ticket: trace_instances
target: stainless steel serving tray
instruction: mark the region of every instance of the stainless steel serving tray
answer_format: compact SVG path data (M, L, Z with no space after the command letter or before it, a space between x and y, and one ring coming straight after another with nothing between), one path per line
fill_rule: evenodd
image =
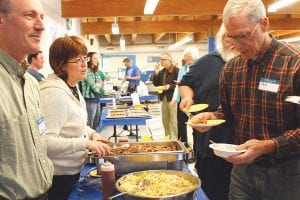
M185 160L192 159L193 157L193 151L188 150L182 142L178 141L161 141L157 142L128 142L128 144L137 144L135 143L141 144L145 143L146 144L158 144L171 145L175 145L177 150L173 151L150 152L144 153L135 153L123 155L108 156L103 158L105 161L109 161L113 163L115 167L117 173L122 174L145 170L165 169L182 170L183 166ZM87 161L91 163L95 163L98 167L100 158L92 155L88 155Z

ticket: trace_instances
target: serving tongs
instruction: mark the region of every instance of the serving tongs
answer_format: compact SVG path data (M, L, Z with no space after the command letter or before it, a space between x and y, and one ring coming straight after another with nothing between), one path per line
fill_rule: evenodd
M142 179L138 184L137 186L139 188L137 189L144 190L152 183L147 179ZM108 198L109 200L114 199L118 197L122 196L129 193L125 192L122 192L118 194L110 197Z
M131 146L131 145L127 143L125 144L120 144L122 145L118 144L114 144L112 147L112 150L127 149ZM96 153L97 152L91 151L86 154L89 156L94 156Z
M123 149L128 149L131 145L127 143L125 144L120 144L122 145L116 144L114 144L112 148L112 150Z

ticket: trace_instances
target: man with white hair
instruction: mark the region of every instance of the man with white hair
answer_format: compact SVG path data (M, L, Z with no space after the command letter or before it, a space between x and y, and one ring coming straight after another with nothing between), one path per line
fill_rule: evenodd
M232 42L235 48L241 54L226 65L220 79L220 91L222 112L210 113L203 113L196 117L203 119L223 118L234 125L235 137L240 149L246 149L245 153L227 158L226 160L234 164L231 176L230 199L234 200L241 199L250 199L295 200L299 199L300 193L299 187L300 181L300 105L284 101L289 96L300 96L300 53L298 49L280 41L268 34L269 22L263 2L259 0L228 0L223 12L223 19L226 30L225 40Z
M183 76L190 70L190 66L200 57L200 53L197 47L193 46L189 46L184 49L183 55L185 63L180 69L178 73L177 83L173 96L172 101L171 103L175 106L177 106L177 117L178 135L178 139L184 142L188 142L186 121L187 122L188 121L188 117L185 112L181 111L179 106L181 101L181 97L179 92L178 89L178 85L180 82ZM194 138L198 135L194 134L193 133L193 138L194 144L195 144L196 138ZM193 149L195 150L195 145L194 147Z
M217 51L215 51L203 56L192 65L190 70L182 79L180 85L180 91L182 98L180 106L181 109L188 108L194 103L203 103L210 104L206 111L216 111L220 104L219 97L219 89L218 85L219 81L219 77L225 63L234 57L236 54L233 50L232 44L224 40L225 29L223 25L222 25L216 36L217 42ZM195 167L197 170L198 175L202 182L202 188L210 200L227 200L229 191L230 180L230 176L232 165L224 160L214 155L212 151L208 146L209 144L209 140L222 143L234 143L233 136L233 130L231 124L226 123L214 129L207 131L206 134L201 134L195 129L193 129L193 135L197 135L195 143L196 149L196 163Z

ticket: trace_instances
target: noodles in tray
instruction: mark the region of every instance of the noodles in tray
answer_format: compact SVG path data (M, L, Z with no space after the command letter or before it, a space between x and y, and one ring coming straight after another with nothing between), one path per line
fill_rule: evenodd
M138 174L130 174L119 181L119 185L120 189L131 194L139 196L151 196L156 197L177 195L186 193L190 191L195 187L195 183L193 181L185 179L185 178L175 174L168 174L163 172L155 173L145 171L145 172ZM140 184L145 183L147 184Z

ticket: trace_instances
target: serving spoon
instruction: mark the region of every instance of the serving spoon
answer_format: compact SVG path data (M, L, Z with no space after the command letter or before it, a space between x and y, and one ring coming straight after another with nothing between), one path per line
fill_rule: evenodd
M131 145L127 143L125 144L121 144L123 145L117 146L115 143L112 148L113 150L120 149L128 149L130 146Z

